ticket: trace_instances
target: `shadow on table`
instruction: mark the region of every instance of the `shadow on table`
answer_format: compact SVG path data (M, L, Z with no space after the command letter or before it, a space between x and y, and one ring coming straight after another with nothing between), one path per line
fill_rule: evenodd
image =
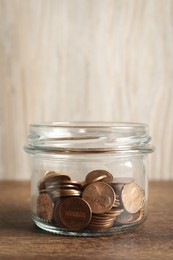
M24 232L22 231L33 232L39 232L39 230L36 226L33 221L32 221L30 208L18 205L13 205L9 203L10 204L7 203L5 208L0 207L0 228L1 232L5 231L6 232L14 230L18 232Z

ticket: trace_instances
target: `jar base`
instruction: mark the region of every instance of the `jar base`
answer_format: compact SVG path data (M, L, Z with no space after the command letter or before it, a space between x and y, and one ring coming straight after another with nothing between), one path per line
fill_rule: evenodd
M45 222L37 216L33 215L32 214L32 218L36 225L43 230L54 234L66 236L85 237L92 237L107 236L114 235L122 233L128 232L137 228L147 219L145 218L134 224L126 224L114 226L105 230L93 230L86 229L80 232L67 230L64 229Z

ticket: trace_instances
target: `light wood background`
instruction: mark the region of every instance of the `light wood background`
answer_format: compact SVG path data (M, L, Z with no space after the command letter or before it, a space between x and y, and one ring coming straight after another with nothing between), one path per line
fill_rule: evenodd
M23 152L23 146L27 141L28 124L32 122L49 121L99 120L110 121L131 121L148 123L156 150L154 154L150 156L150 179L173 179L173 0L36 0L0 0L0 179L30 179L29 156Z

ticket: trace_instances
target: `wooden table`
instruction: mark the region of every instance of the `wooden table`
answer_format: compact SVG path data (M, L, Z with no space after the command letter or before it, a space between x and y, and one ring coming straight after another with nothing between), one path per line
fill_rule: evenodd
M0 259L46 259L55 258L59 260L72 259L72 260L79 259L130 259L151 259L163 259L161 260L173 259L173 182L150 182L150 193L149 216L144 225L137 230L117 235L107 237L89 238L79 238L58 236L42 231L33 224L30 215L30 186L29 182L10 182L0 182L0 190L1 194L0 199Z

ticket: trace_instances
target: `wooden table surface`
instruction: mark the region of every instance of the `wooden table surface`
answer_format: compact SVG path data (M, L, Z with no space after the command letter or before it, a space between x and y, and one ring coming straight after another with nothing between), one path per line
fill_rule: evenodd
M0 259L46 259L55 258L59 260L72 259L120 259L163 259L161 260L173 259L173 182L150 182L149 217L143 226L136 230L131 232L113 236L92 238L80 238L60 236L55 235L42 231L34 225L31 219L30 208L30 182L22 182L4 181L0 183L0 190L1 194L0 199Z

